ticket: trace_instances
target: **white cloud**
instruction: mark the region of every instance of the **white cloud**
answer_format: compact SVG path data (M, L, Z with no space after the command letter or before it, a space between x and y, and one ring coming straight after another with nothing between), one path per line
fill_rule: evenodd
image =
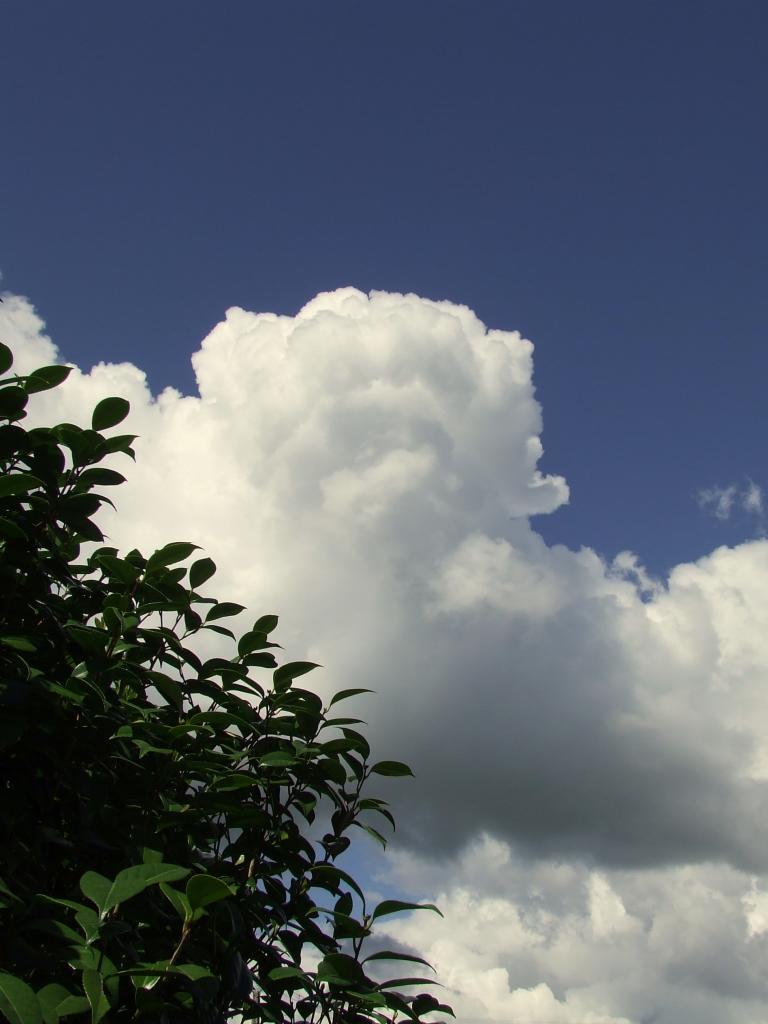
M624 551L608 566L592 551L547 546L530 521L569 500L566 483L541 471L541 414L532 385L532 345L513 332L489 331L466 307L405 296L342 290L316 297L295 318L231 309L193 357L200 397L167 390L154 399L140 370L125 363L74 371L64 388L36 396L32 421L87 420L91 406L105 394L123 394L133 405L126 429L141 435L128 483L117 492L119 515L106 512L102 523L116 544L148 549L174 538L199 542L221 566L215 592L249 606L250 616L277 611L287 656L311 658L327 667L315 682L325 693L347 686L372 686L379 695L359 700L377 753L411 762L418 779L392 790L402 836L433 875L437 858L447 858L442 893L459 945L441 959L474 1017L677 1024L690 1020L756 1024L750 1001L766 998L749 971L718 982L718 943L673 958L681 983L661 971L678 919L700 942L717 926L705 906L723 904L722 934L749 958L763 934L768 846L768 542L760 539L675 568L666 582L651 579L636 556ZM22 369L53 361L56 352L28 302L11 296L0 309L0 335L16 349ZM757 509L763 498L747 488L739 499ZM616 988L604 963L628 980ZM474 855L481 865L471 878L466 866ZM495 870L503 889L486 891ZM422 930L421 949L439 941ZM470 845L486 832L497 839ZM534 908L526 892L542 893Z
M762 488L753 481L748 480L742 496L742 503L744 510L761 517L764 515L764 497Z
M700 507L714 517L724 521L730 518L735 507L748 514L756 517L761 521L764 517L764 500L762 488L752 480L747 479L743 485L731 484L725 487L714 485L698 492L697 499Z
M383 925L389 937L404 947L421 949L434 965L460 1021L534 1022L616 1024L760 1024L765 1020L768 986L764 965L767 946L765 907L767 897L752 877L724 866L707 865L661 868L648 871L598 870L582 865L550 861L531 863L514 855L508 845L484 836L473 842L456 860L436 865L404 852L390 856L390 871L398 883L438 902L445 916L443 920L424 911Z

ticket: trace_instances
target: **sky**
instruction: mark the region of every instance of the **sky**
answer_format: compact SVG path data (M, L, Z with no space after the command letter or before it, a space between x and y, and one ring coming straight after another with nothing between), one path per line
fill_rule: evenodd
M390 934L434 962L459 1019L467 1024L764 1024L768 1016L768 542L765 538L766 225L768 10L762 2L379 2L74 4L7 2L3 9L0 80L3 96L0 335L27 369L58 359L78 366L63 389L39 395L32 418L82 420L106 393L130 398L138 460L103 526L120 547L192 539L216 558L218 596L276 614L289 656L321 662L320 691L363 685L378 691L359 703L377 751L413 764L416 780L388 791L400 826L388 856L360 862L371 886L439 903L446 916L393 919Z

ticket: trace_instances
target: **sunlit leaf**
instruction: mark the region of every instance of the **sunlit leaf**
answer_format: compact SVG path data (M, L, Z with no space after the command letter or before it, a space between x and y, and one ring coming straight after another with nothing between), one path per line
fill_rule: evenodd
M162 881L174 881L189 875L189 869L177 865L151 863L134 866L124 869L118 873L113 881L93 871L86 872L79 881L82 893L95 904L102 918L109 910L141 893L150 886Z

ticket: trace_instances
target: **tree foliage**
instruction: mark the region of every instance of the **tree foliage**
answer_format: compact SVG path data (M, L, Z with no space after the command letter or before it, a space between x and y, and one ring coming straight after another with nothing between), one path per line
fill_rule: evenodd
M430 979L381 980L382 965L422 960L399 952L365 952L375 920L413 905L389 899L370 909L357 882L336 863L356 827L384 843L376 821L395 824L384 801L362 793L371 775L409 775L404 764L372 761L357 719L339 716L336 705L360 690L341 691L327 704L297 682L316 666L303 661L277 665L272 640L278 617L265 614L238 638L225 622L245 609L199 593L217 568L189 542L172 542L145 558L137 549L124 554L107 544L93 517L124 476L101 463L119 453L133 457L132 434L105 434L129 412L126 400L108 397L94 408L90 430L69 423L26 429L22 425L30 395L63 384L69 369L56 365L13 376L11 351L0 344L0 1016L13 1024L55 1024L59 1021L262 1022L383 1022L451 1012L430 994L407 995ZM231 647L230 657L204 657L205 636Z

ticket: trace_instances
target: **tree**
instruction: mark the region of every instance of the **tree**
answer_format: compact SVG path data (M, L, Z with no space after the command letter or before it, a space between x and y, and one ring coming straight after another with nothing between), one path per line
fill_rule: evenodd
M128 415L127 401L109 397L95 406L90 430L68 423L25 430L22 424L30 396L63 383L70 369L56 365L13 377L11 350L0 347L0 1014L13 1024L56 1024L59 1020L194 1022L382 1022L451 1012L429 993L403 994L430 979L380 980L382 963L425 961L407 954L382 950L366 955L366 941L377 919L415 905L388 899L369 910L359 884L336 863L357 827L384 844L375 819L395 824L385 801L362 794L370 775L410 775L408 767L390 760L373 763L357 719L337 715L336 704L364 690L342 690L328 704L295 682L317 666L303 661L277 665L271 639L278 617L264 614L239 638L223 623L245 609L199 593L217 569L191 542L171 542L149 556L108 546L93 518L108 497L101 491L125 480L103 462L120 453L133 457L133 435L105 435ZM233 650L229 657L203 657L198 640L212 632Z

